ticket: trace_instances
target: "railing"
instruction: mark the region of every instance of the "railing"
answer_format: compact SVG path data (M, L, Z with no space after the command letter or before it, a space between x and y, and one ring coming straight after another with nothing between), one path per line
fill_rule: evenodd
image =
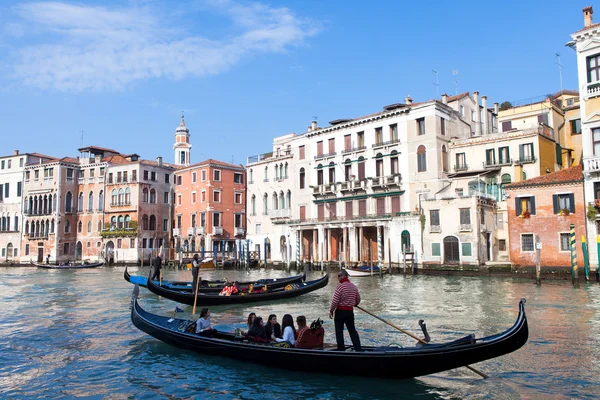
M131 202L123 202L119 203L110 203L110 206L113 207L126 206L130 206L131 204Z
M587 87L587 94L588 98L591 97L600 96L600 83L596 82L598 83L588 84Z
M196 228L195 228L191 227L193 228L188 228L187 232L188 236L194 236L196 233Z
M343 156L344 154L348 154L354 152L362 151L366 150L366 146L359 146L343 150L342 152Z
M243 236L245 233L245 228L241 227L236 227L235 226L234 231L235 236Z
M45 210L41 211L39 210L36 212L30 210L26 210L25 212L24 210L24 214L28 216L38 216L51 215L55 212L52 210Z
M391 139L393 140L388 140L390 141L376 143L372 145L372 148L382 147L392 145L398 144L400 143L400 139Z
M461 224L459 229L461 232L465 232L472 231L472 225L470 224Z
M286 150L280 152L279 154L271 152L253 156L247 157L247 164L251 164L270 159L274 159L272 160L283 158L288 158L293 156L293 154L290 149L289 152L286 148Z
M600 171L600 157L594 157L592 158L587 158L583 160L583 167L584 171L589 172L595 172Z
M532 156L522 156L524 157L520 157L519 160L520 163L534 163L536 160L536 158Z
M99 177L98 178L98 183L104 183L105 178L103 177L105 176L101 176Z
M85 180L85 178L81 177L79 177L78 180L79 184L84 184Z
M196 234L199 235L205 235L206 233L206 227L202 226L198 227L196 227Z
M490 168L495 167L499 165L499 163L494 160L495 161L487 161L483 163L484 168Z
M291 209L287 208L288 209L269 210L269 217L272 218L287 218L291 217Z
M439 225L431 225L430 228L430 233L441 233L441 226Z
M338 153L334 151L335 152L332 152L325 154L318 155L314 157L315 160L324 158L333 157Z
M137 236L138 232L137 228L118 228L114 229L106 229L102 230L100 234L102 238L113 237L133 237Z
M173 228L173 236L175 237L179 237L180 235L180 229L178 228Z
M468 170L468 166L469 165L465 164L454 165L454 170L458 172L459 171L464 171Z
M223 227L213 227L212 230L212 234L215 235L222 235L223 233Z

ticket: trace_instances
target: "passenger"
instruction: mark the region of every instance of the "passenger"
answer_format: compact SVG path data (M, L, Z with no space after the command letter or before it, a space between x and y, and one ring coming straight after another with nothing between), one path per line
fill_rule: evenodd
M253 323L252 327L250 328L248 332L248 336L259 340L269 340L266 336L263 319L259 316L256 316Z
M226 285L219 294L219 295L224 296L230 296L233 294L238 294L238 288L231 283L227 283Z
M277 318L275 314L270 314L265 328L267 337L273 339L277 338L281 338L281 327L279 323L277 322Z
M306 324L306 320L305 316L298 316L296 320L296 321L298 328L297 334L296 338L298 339L301 336L302 332L309 329Z
M296 339L296 331L294 325L292 316L289 314L285 314L282 320L283 335L281 339L279 338L275 338L275 342L287 342L294 346Z
M212 337L217 331L211 327L210 316L211 314L209 308L203 308L200 313L200 317L197 322L196 327L196 333L202 336L208 337Z
M250 312L247 319L247 327L249 331L252 326L253 326L254 321L256 317L256 315L254 312Z

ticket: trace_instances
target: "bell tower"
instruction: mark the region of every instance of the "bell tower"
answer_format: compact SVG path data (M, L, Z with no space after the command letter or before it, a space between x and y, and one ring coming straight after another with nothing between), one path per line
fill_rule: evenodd
M192 146L190 143L190 135L189 130L186 126L184 120L184 116L182 112L181 121L175 132L175 144L173 145L174 153L174 161L175 165L186 166L190 166L190 150Z

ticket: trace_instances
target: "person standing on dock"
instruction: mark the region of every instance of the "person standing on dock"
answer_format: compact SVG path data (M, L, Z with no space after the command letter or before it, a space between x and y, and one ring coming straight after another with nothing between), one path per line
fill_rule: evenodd
M362 351L359 335L355 328L353 308L359 305L361 300L359 291L355 285L349 281L347 270L341 270L338 274L339 285L336 288L331 303L329 315L332 319L335 311L335 318L334 320L336 339L338 350L343 351L345 350L343 330L344 332L344 324L348 330L353 346L355 351Z

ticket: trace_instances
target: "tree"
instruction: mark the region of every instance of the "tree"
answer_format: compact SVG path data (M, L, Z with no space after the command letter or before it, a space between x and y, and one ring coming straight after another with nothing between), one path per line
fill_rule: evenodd
M502 111L512 108L513 106L510 101L505 101L501 103L499 110Z

